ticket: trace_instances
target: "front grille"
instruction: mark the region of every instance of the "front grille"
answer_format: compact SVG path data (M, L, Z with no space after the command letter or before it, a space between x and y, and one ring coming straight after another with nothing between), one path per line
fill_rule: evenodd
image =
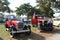
M23 23L18 23L18 29L21 29L19 30L23 29Z

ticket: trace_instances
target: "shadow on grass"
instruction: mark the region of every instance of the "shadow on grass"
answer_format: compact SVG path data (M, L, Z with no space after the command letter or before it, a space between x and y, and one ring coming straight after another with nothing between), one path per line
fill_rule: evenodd
M60 29L58 28L59 29L56 28L52 31L42 31L41 33L53 34L60 34Z
M14 39L21 40L30 40L28 39L33 40L45 40L45 37L32 32L30 36L28 35L18 35L14 37ZM55 29L52 31L44 31L40 33L52 34L60 34L60 29Z
M20 40L45 40L45 38L43 36L36 34L32 32L31 35L21 35L23 34L19 35L17 35L13 38L15 39Z
M0 36L0 40L4 40L1 38Z
M60 34L60 29L56 29L55 28L54 33L59 34Z

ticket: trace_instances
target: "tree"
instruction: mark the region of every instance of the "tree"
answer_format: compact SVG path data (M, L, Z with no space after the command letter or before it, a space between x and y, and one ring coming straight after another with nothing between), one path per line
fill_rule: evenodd
M42 14L43 15L49 17L53 17L54 12L53 11L51 8L51 2L55 2L55 0L36 0L38 4L40 11Z
M16 11L17 15L25 14L29 16L32 16L33 14L34 13L39 14L39 9L37 9L34 7L33 7L28 3L26 4L22 4L22 5L18 7Z
M9 9L9 4L11 4L7 1L9 0L0 0L0 12L5 12L5 11L10 13L11 11L10 7Z
M55 4L55 6L54 7L59 9L60 11L60 1L56 1Z

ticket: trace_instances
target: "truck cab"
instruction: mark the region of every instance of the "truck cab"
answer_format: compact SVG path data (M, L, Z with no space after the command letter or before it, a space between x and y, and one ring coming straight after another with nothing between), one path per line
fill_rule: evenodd
M60 27L60 18L53 18L53 25L59 27Z
M32 25L35 26L40 22L44 20L44 18L40 16L34 15L32 17Z

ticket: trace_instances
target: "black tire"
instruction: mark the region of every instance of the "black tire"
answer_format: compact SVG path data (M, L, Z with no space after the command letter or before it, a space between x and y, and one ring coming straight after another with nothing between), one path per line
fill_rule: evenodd
M30 31L25 33L27 35L31 35L31 26L29 25L28 27Z
M53 24L51 23L47 26L51 27L49 29L49 31L51 31L55 28L53 28Z
M10 33L10 37L14 38L12 37L14 37L14 33L12 33L13 29L12 29Z
M10 33L10 37L13 38L14 37L14 33Z
M16 31L14 27L12 27L14 26L10 27L10 37L14 38L12 37L14 37L14 33L12 33L12 31Z
M54 28L52 26L49 30L49 31L53 31Z
M30 25L28 26L30 31L26 33L29 35L31 34L31 26Z

